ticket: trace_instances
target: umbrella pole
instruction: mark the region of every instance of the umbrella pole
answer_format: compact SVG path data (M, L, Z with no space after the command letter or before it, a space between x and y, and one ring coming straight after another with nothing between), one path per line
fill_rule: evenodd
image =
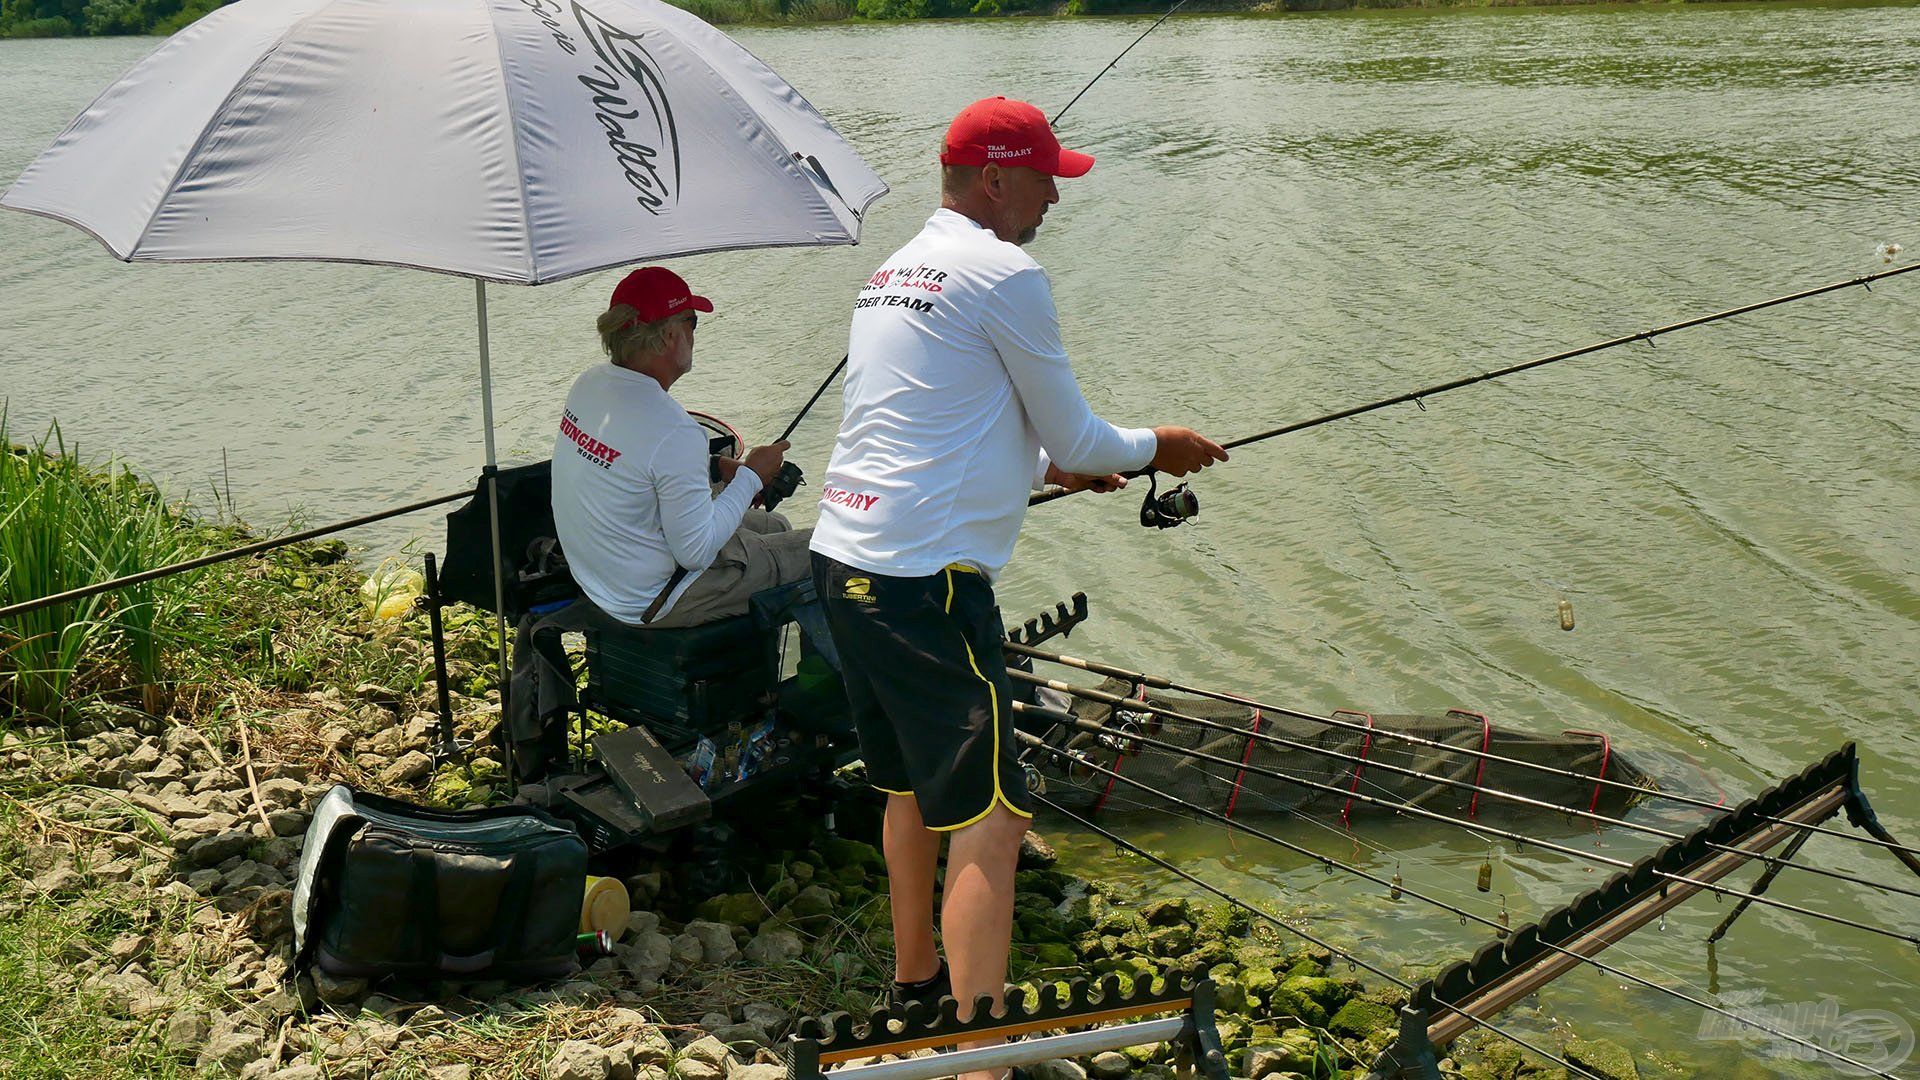
M508 722L510 673L507 654L507 622L504 597L504 577L500 521L497 492L497 460L491 387L490 352L485 281L476 277L475 286L481 388L486 464L483 471L483 482L487 489L491 537L496 619L499 634L498 655L500 722L505 737L500 740L509 790L517 792L517 778L513 757L513 733Z

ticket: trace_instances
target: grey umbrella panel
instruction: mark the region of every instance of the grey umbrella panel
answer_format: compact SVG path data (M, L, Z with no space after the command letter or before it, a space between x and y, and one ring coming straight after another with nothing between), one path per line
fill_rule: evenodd
M693 16L656 0L240 0L178 34L106 91L7 191L0 204L57 218L87 230L124 261L337 260L410 266L502 282L535 284L638 261L713 250L857 242L861 214L887 187L797 91L736 43Z

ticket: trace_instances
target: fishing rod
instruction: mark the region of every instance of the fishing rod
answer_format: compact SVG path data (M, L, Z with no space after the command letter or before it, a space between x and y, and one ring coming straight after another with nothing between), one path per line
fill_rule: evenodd
M1631 870L1634 863L1476 822L1468 822L1408 803L1386 800L1253 765L1178 746L1141 734L1126 734L1127 740L1192 760L1212 763L1351 799L1398 813L1470 830L1583 860ZM1751 898L1754 902L1920 946L1920 937L1775 899L1656 869L1654 876L1739 899ZM1015 702L1014 711L1096 735L1114 735L1110 729L1067 712Z
M1469 755L1488 761L1637 794L1643 797L1682 804L1724 815L1736 808L1695 797L1586 774L1496 753L1481 752L1401 732L1372 729L1357 723L1274 705L1240 695L1218 692L1177 682L1166 677L1051 652L1009 640L1002 647L1015 654L1143 686L1254 708L1270 713L1452 753ZM1871 815L1862 814L1863 827L1874 835L1865 836L1814 825L1800 826L1816 833L1888 849L1911 869L1920 874L1920 849L1894 842ZM1783 823L1781 819L1769 817L1771 823Z
M1 620L145 583L159 578L261 553L335 533L397 517L474 496L472 489L412 503L402 506L179 562L106 581L83 586L0 608Z
M1920 270L1918 262L1739 306L1544 356L1525 362L1418 389L1221 443L1223 449L1230 450L1401 404L1414 403L1424 409L1424 399L1480 383L1492 381L1537 368L1637 342L1649 343L1656 337L1855 286L1871 289L1872 282ZM1157 495L1159 514L1174 514L1181 495L1192 510L1170 524L1175 524L1197 513L1197 502L1183 484L1173 492ZM1075 493L1068 488L1037 493L1029 499L1029 506L1051 502ZM1156 506L1156 493L1150 489L1147 504L1142 511L1142 523L1166 528L1170 525L1148 520L1148 506ZM1153 476L1156 471L1149 467L1124 474L1129 477Z
M1220 814L1091 761L1078 754L1051 746L1041 739L1023 732L1023 741L1033 748L1045 751L1074 765L1090 768L1188 811L1196 812L1250 836L1303 855L1331 869L1337 869L1421 901L1460 918L1463 923L1470 920L1492 929L1503 938L1511 931L1507 926L1398 882L1385 880L1359 867L1299 846L1265 831ZM1641 977L1552 942L1541 940L1540 945L1603 971L1804 1046L1875 1075L1890 1075L1834 1051L1666 986ZM1166 868L1174 867L1119 839L1116 834L1038 794L1034 797L1051 809ZM1195 878L1176 870L1186 879L1223 896Z
M1045 678L1009 666L1008 676L1031 685L1041 686L1085 700L1182 722L1272 746L1279 746L1352 764L1357 782L1365 770L1379 770L1473 792L1538 809L1543 809L1672 841L1685 839L1685 834L1551 802L1492 787L1357 756L1273 734L1247 730L1143 701ZM1740 851L1723 844L1708 842L1706 847L1749 857L1782 868L1792 868L1880 890L1920 898L1920 890L1865 878L1772 855ZM1113 732L1114 737L1123 741L1131 737L1129 733ZM1386 789L1368 780L1369 786L1384 793Z
M1041 794L1035 794L1033 798L1048 808L1084 825L1120 847L1143 857L1257 917L1269 922L1347 962L1354 967L1362 968L1410 993L1416 986L1402 977L1367 961L1240 898L1230 894L1132 844L1116 834L1068 810ZM1510 1041L1574 1072L1591 1077L1595 1075L1485 1020L1436 999L1435 1003ZM1036 748L1057 754L1066 753L1025 732L1017 732L1021 740ZM1177 797L1165 796L1178 803Z
M1186 4L1190 0L1178 0L1171 7L1091 79L1050 121L1050 125L1057 125L1070 109L1103 77L1110 71L1136 46ZM789 438L825 391L846 367L849 358L844 354L819 387L788 424L778 441L784 441ZM793 494L790 489L786 494Z

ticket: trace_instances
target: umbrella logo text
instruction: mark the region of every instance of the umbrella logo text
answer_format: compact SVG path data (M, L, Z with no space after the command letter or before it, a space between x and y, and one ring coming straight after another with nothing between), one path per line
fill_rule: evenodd
M641 206L655 216L677 199L680 188L680 157L676 124L658 67L636 37L600 19L576 2L571 5L576 20L599 62L590 73L577 78L591 92L596 118L606 131L608 144Z

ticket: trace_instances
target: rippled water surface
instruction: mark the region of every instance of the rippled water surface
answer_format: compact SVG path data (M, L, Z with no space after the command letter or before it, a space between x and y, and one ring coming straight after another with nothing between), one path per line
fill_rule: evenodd
M1206 512L1194 528L1152 535L1136 527L1131 498L1079 498L1034 512L1000 595L1011 617L1085 589L1097 614L1075 650L1313 708L1408 712L1470 706L1516 728L1598 728L1658 776L1735 798L1853 739L1881 816L1910 842L1920 841L1920 544L1920 280L1908 278L1662 339L1250 448L1199 483ZM1650 8L1179 19L1160 29L1072 112L1063 130L1101 163L1070 184L1033 251L1051 270L1077 368L1097 408L1123 422L1189 422L1224 438L1553 350L1878 268L1882 241L1920 251L1920 8L1899 5ZM76 230L0 214L0 385L16 436L58 418L68 437L210 495L225 452L234 501L254 521L326 520L460 487L481 457L470 284L423 273L341 266L121 266ZM678 267L719 305L679 396L769 437L841 353L855 286L922 222L935 197L931 152L947 117L974 97L1000 91L1056 108L1146 25L1138 20L1023 21L743 30L739 38L806 92L892 183L859 248L698 257ZM1758 1004L1837 1003L1920 1025L1920 958L1909 945L1767 909L1748 911L1710 968L1700 939L1729 908L1701 897L1608 955L1626 970L1689 991ZM1464 955L1484 933L1216 830L1150 817L1121 827L1190 867L1393 967ZM1497 851L1494 894L1472 889L1486 845L1465 833L1403 822L1339 831L1282 819L1282 835L1490 914L1503 893L1518 923L1598 882L1606 868L1534 849ZM564 389L593 355L591 325L615 274L491 293L502 446L514 457L544 456ZM0 176L11 177L151 41L0 43ZM1565 977L1507 1022L1534 1033L1556 1021L1730 1072L1739 1046L1701 1036L1701 1013L1614 976ZM1778 899L1920 933L1920 902L1792 873L1773 886ZM1888 882L1904 872L1868 849L1819 837L1804 858ZM1627 859L1651 850L1646 836L1541 825L1575 848ZM834 398L796 436L796 459L819 474L837 413ZM1073 859L1104 872L1150 874L1056 828ZM412 525L365 536L376 553L400 546ZM1776 1057L1737 1068L1825 1075ZM1571 599L1579 629L1558 629L1555 602Z

